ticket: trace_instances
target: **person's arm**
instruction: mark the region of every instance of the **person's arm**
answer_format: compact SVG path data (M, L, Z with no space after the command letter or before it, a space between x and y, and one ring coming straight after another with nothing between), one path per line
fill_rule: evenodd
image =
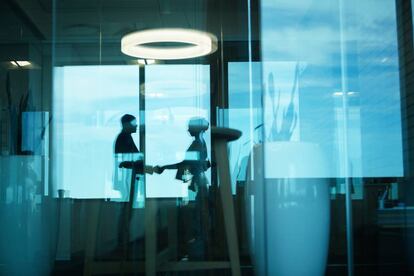
M202 170L205 171L211 167L211 164L209 160L201 160L203 161L197 160L185 160L183 161L178 163L162 166L155 166L153 171L159 174L160 174L166 169L178 169L183 166L185 165L190 168L192 167L196 167L200 166L204 169Z
M141 169L142 171L143 166L143 162L142 160L139 160L135 161L124 161L119 164L119 168L123 168L132 169L132 168Z
M165 169L178 169L179 167L182 163L182 162L173 164L161 166L155 166L154 168L154 172L159 173L157 174L161 174Z

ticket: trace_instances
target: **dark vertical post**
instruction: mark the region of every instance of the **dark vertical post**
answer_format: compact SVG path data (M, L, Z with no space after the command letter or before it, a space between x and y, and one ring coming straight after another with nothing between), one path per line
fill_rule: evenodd
M403 140L404 162L404 173L406 177L411 177L414 165L412 161L414 150L411 145L414 141L414 132L410 129L414 124L414 92L414 61L413 34L412 9L410 0L396 0L396 10L398 43L400 83L401 108Z
M414 165L413 159L414 157L414 132L413 128L414 124L414 55L412 7L411 0L396 0L396 10L399 60L400 91L401 103L401 115L403 143L404 179L400 191L400 195L406 205L411 206L414 204L413 194L414 195L413 177ZM407 250L407 258L405 261L408 269L407 273L411 275L414 270L414 254L412 232L409 228L405 228L404 238Z
M156 236L156 221L157 203L155 198L146 198L146 189L145 172L143 175L145 202L145 272L147 276L156 276L156 256L157 252L156 249L157 245ZM146 153L145 142L146 126L145 113L146 109L145 104L145 66L139 66L139 93L140 131L139 135L140 139L139 143L140 145L140 150L144 155L143 159L144 167L146 164Z
M142 153L144 153L144 165L145 163L145 66L139 66L139 148Z

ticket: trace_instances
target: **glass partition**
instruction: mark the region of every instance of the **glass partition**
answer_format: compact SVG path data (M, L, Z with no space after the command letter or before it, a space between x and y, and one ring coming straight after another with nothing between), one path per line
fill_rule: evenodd
M197 151L188 152L187 150L194 140L190 134L188 123L193 117L210 118L210 71L208 65L194 65L190 64L180 65L168 64L170 65L157 65L145 67L145 93L146 153L146 163L153 165L164 165L178 163L187 158L196 159ZM188 183L175 179L175 170L168 170L161 174L146 175L147 187L147 197L175 197L194 198L193 191L188 190ZM203 134L207 149L211 149L210 136L210 128ZM207 171L208 182L211 183L210 171ZM210 151L207 158L211 160Z
M280 185L290 185L293 190L282 190L285 196L290 195L290 203L298 207L279 207L267 203L267 213L271 212L275 217L273 221L268 218L268 234L267 265L263 265L268 274L297 273L306 268L295 268L290 260L312 256L312 262L306 269L320 275L323 264L327 264L326 273L370 274L373 270L380 274L393 270L405 274L407 267L404 260L407 256L403 247L410 226L401 220L400 209L409 210L405 201L404 177L409 175L404 166L404 119L401 109L403 104L401 81L405 73L399 64L401 51L399 25L402 19L397 11L399 4L393 1L303 1L294 3L289 1L261 1L261 8L263 81L265 85L264 120L267 149L265 144L265 177L269 178L267 194L274 195L268 199L288 204L281 196ZM299 228L303 219L310 225L326 224L324 230L319 226L307 227L306 234L298 230L292 233L305 239L301 245L295 245L293 238L288 243L276 246L288 235L279 224L296 222ZM279 256L284 252L289 252L288 244L303 253L292 252L286 259ZM317 238L320 245L317 253L309 248L314 246L311 240ZM395 224L386 226L385 217L395 219ZM323 230L329 237L329 247L326 237L315 235ZM314 189L315 194L304 197L308 189ZM288 184L284 182L278 178L289 178ZM294 159L293 155L300 156L301 160ZM331 203L321 204L329 198ZM321 213L330 218L319 217ZM272 244L271 235L276 236ZM315 264L320 262L320 268Z
M411 275L414 270L414 240L413 225L414 203L412 135L413 115L413 6L411 0L340 0L336 1L238 0L164 0L120 1L9 0L0 2L0 215L0 275L235 275Z
M54 135L54 166L55 186L54 195L57 196L59 190L64 190L67 197L76 198L116 198L122 196L113 188L114 164L114 148L116 136L121 130L120 118L125 114L131 114L138 117L139 95L137 88L139 81L138 67L130 65L107 66L63 66L54 68L54 90L53 101Z

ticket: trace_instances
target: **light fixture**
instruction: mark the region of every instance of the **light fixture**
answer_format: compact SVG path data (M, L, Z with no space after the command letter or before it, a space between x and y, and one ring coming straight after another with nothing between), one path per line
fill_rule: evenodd
M25 67L30 65L32 64L28 61L10 61L11 64L17 67Z
M177 29L167 28L165 29L155 29L135 32L125 35L121 40L121 50L124 54L135 57L146 59L168 60L185 59L203 56L210 54L217 50L217 38L213 35L209 33L190 29ZM150 46L151 43L174 43L189 44L176 47L167 47Z

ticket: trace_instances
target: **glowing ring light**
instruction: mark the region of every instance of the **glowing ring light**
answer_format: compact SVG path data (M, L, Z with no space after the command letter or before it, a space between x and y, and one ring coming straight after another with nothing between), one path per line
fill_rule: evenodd
M212 34L196 30L186 29L151 29L153 30L138 31L125 35L121 40L121 50L124 54L135 57L149 59L168 60L185 59L203 56L213 53L217 50L217 38ZM161 47L145 46L145 44L154 43L182 43L189 44L189 46L171 47Z

